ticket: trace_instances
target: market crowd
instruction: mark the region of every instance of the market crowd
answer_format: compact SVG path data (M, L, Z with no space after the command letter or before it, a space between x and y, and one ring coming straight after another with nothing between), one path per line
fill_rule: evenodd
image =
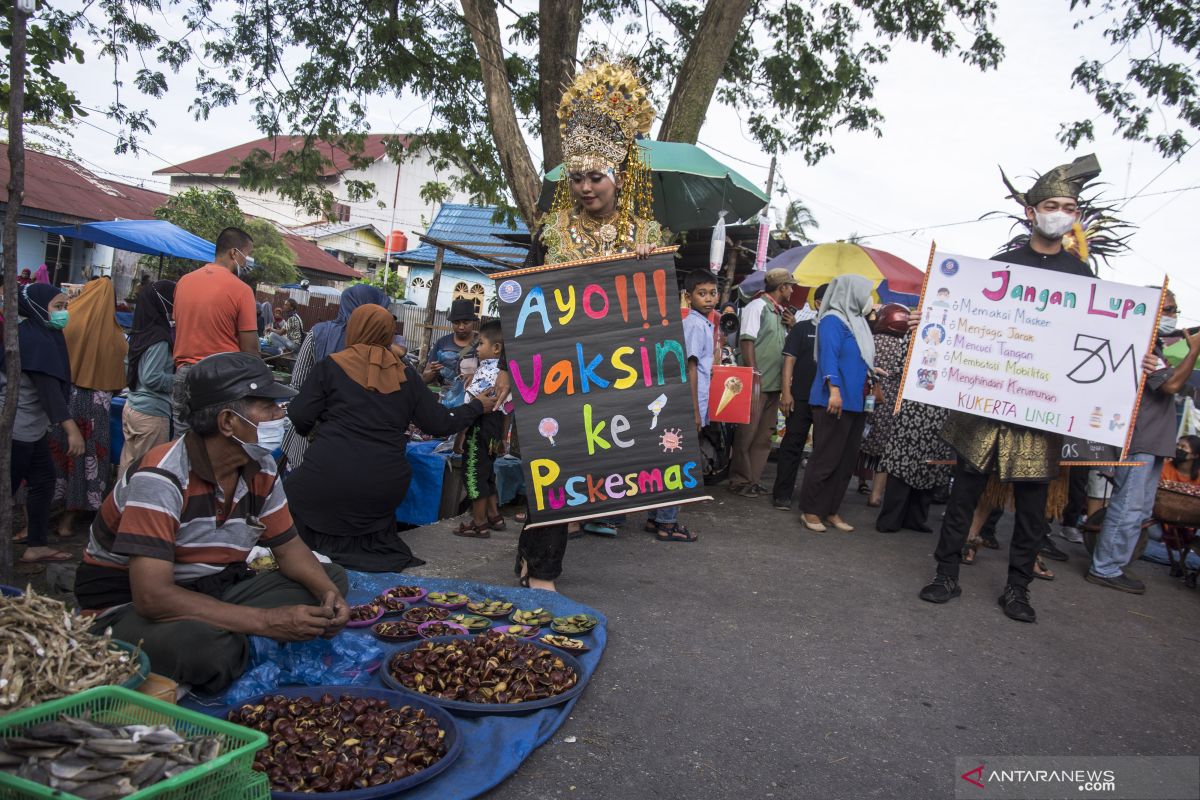
M109 278L92 279L70 300L43 277L24 276L19 289L21 376L17 413L12 450L14 492L24 484L27 524L22 564L73 561L54 539L72 535L75 513L95 515L74 588L79 606L122 640L143 642L156 671L203 690L217 691L239 676L247 661L250 633L289 641L335 635L348 620L346 570L399 571L418 562L396 531L395 514L413 475L405 450L412 432L455 439L471 513L453 532L480 539L509 525L498 504L495 460L518 449L500 324L481 320L471 301L455 301L448 316L453 330L432 344L422 370L413 364L381 289L361 284L342 292L337 317L305 331L293 300L277 310L256 301L246 278L255 243L245 231L228 227L217 239L215 260L178 279L141 282L128 338L114 320L115 295ZM914 318L903 305L874 303L872 280L848 273L812 289L807 313L792 306L797 280L788 270L770 270L740 309L737 331L727 336L715 322L721 286L706 270L683 279L685 349L696 431L707 430L712 368L726 360L756 369L761 386L747 423L736 427L729 450L729 491L799 513L794 525L813 534L853 532L839 510L854 478L878 512L878 532L939 530L934 579L919 592L922 599L942 604L959 595L960 565L972 563L980 547L994 547L997 513L1014 509L1008 580L999 604L1013 620L1035 620L1028 589L1033 579L1054 577L1042 558L1065 558L1049 537L1053 521L1072 539L1101 478L1081 470L1060 471L1055 436L907 401L895 406ZM639 161L636 140L654 117L644 90L629 70L610 64L583 71L565 97L563 182L534 237L529 265L546 265L616 254L647 257L668 235L653 218L647 170ZM1200 484L1200 440L1175 441L1174 401L1200 355L1200 336L1190 336L1184 361L1170 368L1158 348L1145 359L1146 385L1130 454L1145 466L1114 470L1110 500L1087 577L1096 584L1129 592L1145 591L1140 581L1125 573L1165 464L1178 479ZM1079 188L1091 172L1068 164L1050 171L1020 198L1032 232L1026 244L997 258L1046 270L1090 275L1087 264L1063 248L1063 235L1078 218ZM570 539L586 532L612 537L628 519L614 517L521 531L513 565L520 585L554 589ZM678 506L652 510L642 522L663 543L697 543ZM124 391L120 463L110 463L109 406ZM255 547L269 548L279 569L257 574L246 563ZM773 486L762 483L781 414L784 422ZM263 356L295 359L289 386L278 381ZM1173 331L1178 310L1168 294L1161 332ZM617 89L632 101L617 108L596 100ZM613 123L607 139L592 135L599 114ZM53 504L64 508L55 532L49 528ZM936 502L947 506L939 527L930 510Z

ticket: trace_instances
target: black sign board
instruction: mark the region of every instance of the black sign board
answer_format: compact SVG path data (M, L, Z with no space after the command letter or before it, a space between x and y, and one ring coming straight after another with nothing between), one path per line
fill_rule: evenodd
M1069 466L1073 463L1094 464L1104 465L1120 463L1121 459L1120 448L1116 446L1064 436L1060 464Z
M657 251L646 260L623 256L495 274L507 363L513 386L515 416L529 504L531 527L706 499L687 363L672 252Z

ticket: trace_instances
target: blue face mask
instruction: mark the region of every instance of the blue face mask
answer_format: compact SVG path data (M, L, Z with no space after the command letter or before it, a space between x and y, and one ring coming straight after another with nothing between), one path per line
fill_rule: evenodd
M243 448L247 455L254 460L259 460L272 454L274 450L280 447L284 438L289 420L286 416L276 420L265 421L255 424L238 413L237 416L256 429L257 442L245 442L240 439L233 437Z
M65 329L68 323L69 313L66 309L49 312L49 318L46 324L48 327L59 330Z

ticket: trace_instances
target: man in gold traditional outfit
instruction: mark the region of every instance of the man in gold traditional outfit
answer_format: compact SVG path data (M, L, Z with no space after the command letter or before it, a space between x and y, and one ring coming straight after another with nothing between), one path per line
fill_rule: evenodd
M962 594L957 579L972 516L993 472L1012 487L1016 513L1012 540L1007 584L998 601L1006 616L1022 622L1036 622L1036 614L1029 601L1028 589L1035 560L1046 529L1045 515L1049 482L1059 474L1061 436L962 413L950 412L941 435L958 452L951 497L948 501L936 551L937 572L933 581L921 590L919 597L932 603L945 603ZM1012 192L1032 224L1029 243L995 257L999 261L1089 277L1093 274L1084 261L1064 249L1064 235L1079 235L1077 224L1079 217L1078 198L1083 185L1100 173L1099 163L1091 154L1055 168L1040 177L1027 193Z
M527 266L562 263L618 254L633 254L643 259L666 238L662 227L654 220L649 168L637 143L637 136L648 132L655 116L646 91L632 69L622 64L602 62L589 65L564 93L558 112L563 141L564 169L551 207L533 240ZM568 535L565 523L521 532L515 569L523 585L554 590L554 581L561 573Z

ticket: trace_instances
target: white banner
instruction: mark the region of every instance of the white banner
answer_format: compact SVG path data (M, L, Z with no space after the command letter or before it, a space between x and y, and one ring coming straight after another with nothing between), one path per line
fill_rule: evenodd
M1059 433L1124 448L1140 387L1142 359L1152 343L1163 291L1000 262L936 252L922 297L921 319L910 351L902 393L903 398L1032 428Z

